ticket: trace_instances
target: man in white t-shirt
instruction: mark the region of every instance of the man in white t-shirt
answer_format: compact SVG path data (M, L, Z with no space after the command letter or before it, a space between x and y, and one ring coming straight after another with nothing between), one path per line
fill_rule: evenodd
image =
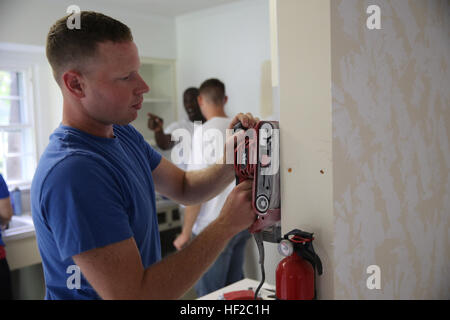
M148 122L148 128L153 131L154 130L156 143L159 148L164 151L172 149L174 145L181 141L172 141L172 133L177 129L186 129L192 137L194 130L194 121L201 121L202 123L206 120L200 110L198 103L199 90L193 86L184 91L183 96L183 104L186 112L190 120L183 119L173 122L164 129L163 128L164 123L163 119L151 113L147 113L149 117ZM188 167L183 163L182 163L177 165L184 170Z
M228 99L225 93L225 85L218 79L208 79L200 87L198 100L201 112L207 120L203 125L196 128L192 140L191 160L187 170L196 170L205 168L215 163L223 154L226 133L230 120L225 113L224 108ZM243 269L245 245L250 236L249 232L245 230L234 237L215 262L195 285L198 296L202 296L235 282L243 279ZM174 246L179 250L187 244L192 236L196 236L218 216L228 195L236 184L232 182L224 191L214 198L199 205L186 207L182 232L174 242Z

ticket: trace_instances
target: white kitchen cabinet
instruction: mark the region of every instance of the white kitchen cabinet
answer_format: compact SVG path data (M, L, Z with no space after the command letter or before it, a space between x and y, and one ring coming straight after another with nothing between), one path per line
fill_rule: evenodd
M14 270L33 265L41 262L41 259L37 245L35 230L30 212L26 212L21 216L13 216L12 220L9 224L11 227L3 232L3 239L6 245L7 258L10 269Z
M138 113L138 118L132 124L144 137L146 141L155 147L154 133L147 128L148 117L147 113L152 113L164 119L164 127L177 120L176 86L175 69L175 60L146 58L141 58L140 74L150 88L150 91L144 95L144 101L141 109Z
M8 263L11 270L14 270L30 266L41 262L41 258L39 252L35 234L21 239L9 240L5 240L7 256Z

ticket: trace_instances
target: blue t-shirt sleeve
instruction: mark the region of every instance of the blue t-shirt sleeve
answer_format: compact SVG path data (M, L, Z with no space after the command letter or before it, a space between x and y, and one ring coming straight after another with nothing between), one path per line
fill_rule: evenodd
M0 199L3 199L9 197L9 191L5 181L2 175L0 173Z
M137 136L139 141L145 150L146 153L149 161L151 170L153 171L159 164L162 158L162 155L150 145L146 142L141 133L135 129L132 125L128 125L128 128L133 131L133 133Z
M161 161L162 157L162 155L152 147L144 140L143 142L145 146L148 157L150 162L150 166L152 171L158 166Z
M41 197L41 202L44 218L54 237L61 259L66 259L83 252L127 239L133 236L126 207L120 185L109 169L98 160L86 155L75 155L69 156L56 165L49 174L44 182Z

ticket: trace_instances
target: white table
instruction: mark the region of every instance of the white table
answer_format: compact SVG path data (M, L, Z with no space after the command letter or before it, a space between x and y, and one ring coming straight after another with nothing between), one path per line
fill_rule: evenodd
M196 300L218 300L223 299L223 294L234 291L244 290L248 290L251 288L254 292L261 282L247 278L246 278L228 286L206 295L199 298ZM263 300L274 300L274 297L267 297L270 296L275 295L275 286L266 283L265 282L259 292L259 294Z

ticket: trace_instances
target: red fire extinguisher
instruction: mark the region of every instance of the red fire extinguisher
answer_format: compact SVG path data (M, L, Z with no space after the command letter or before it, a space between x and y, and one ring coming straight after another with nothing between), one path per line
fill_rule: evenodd
M316 298L315 279L315 271L317 267L318 275L322 275L322 264L320 258L315 252L312 243L314 234L295 229L285 235L278 247L280 253L286 257L278 265L276 272L276 298L282 300L311 300Z

